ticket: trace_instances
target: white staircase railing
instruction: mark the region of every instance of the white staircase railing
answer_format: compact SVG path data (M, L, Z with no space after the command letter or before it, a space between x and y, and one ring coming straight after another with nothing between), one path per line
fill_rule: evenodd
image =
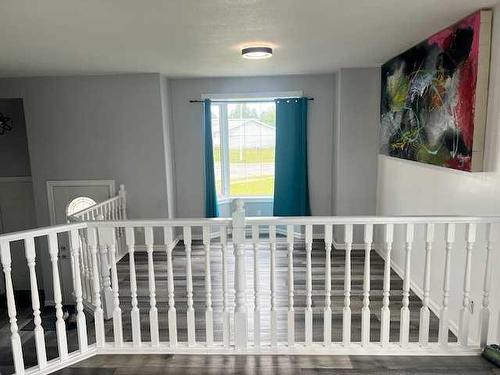
M68 216L68 222L84 222L110 220L127 220L126 192L124 185L120 183L118 194L115 196ZM92 266L92 255L87 232L81 231L79 235L80 246L81 250L80 255L80 261L82 285L82 294L84 309L93 311L96 307L92 300L94 293L94 282ZM112 299L113 293L111 288L110 273L111 268L110 264L111 260L109 254L105 253L101 253L97 258L99 272L101 281L100 286L101 287L100 294L103 300L102 305L105 319L112 319ZM116 233L116 250L115 261L118 262L126 253L126 248L124 240L124 231L119 229Z
M490 323L491 259L500 221L499 217L294 217L246 218L242 204L238 204L232 218L87 221L8 234L0 236L1 263L5 277L14 366L16 374L49 373L95 354L125 353L246 354L436 354L472 354L496 338ZM15 241L24 241L31 285L36 363L25 364L16 313L16 303L12 281L11 244ZM57 358L48 358L38 296L35 249L46 241L51 259L56 318ZM67 332L62 310L57 245L61 236L68 236L71 249L74 293L77 313L76 337ZM471 341L471 263L476 253L486 252L487 260L482 266L484 279L478 343ZM412 252L425 251L423 294L418 321L418 339L410 338L410 275L419 270L412 267ZM193 290L193 245L199 237L202 241L205 297L203 331L196 316ZM343 247L345 251L343 300L341 306L332 305L332 249L335 233L343 232ZM397 241L402 242L405 255L398 327L391 320L391 305L396 302L391 289L391 255ZM353 250L353 235L358 229L362 232L364 249L364 261L361 305L352 306L351 254ZM148 308L148 335L142 328L136 276L135 251L140 245L145 247L147 255L148 286L147 290ZM313 246L319 241L324 248L324 273L325 287L321 298L325 301L321 319L314 319L317 309L313 304ZM370 259L373 248L384 257L382 300L380 311L373 311L372 302ZM436 275L430 275L433 257L444 257L442 304L438 312L430 305L430 291L436 288ZM185 288L185 306L180 311L174 288L174 249L183 256ZM123 238L128 256L128 296L121 292L117 254L118 238ZM267 247L270 293L269 311L263 311L261 281L264 276L261 270L263 246ZM460 305L450 303L450 274L461 271L463 282L463 297ZM287 268L286 285L277 284L278 245L286 244ZM158 266L154 256L159 250L166 258L166 290L158 289ZM215 265L221 270L221 304L214 305L212 285L214 278L211 268ZM439 317L439 337L436 343L429 340L430 316L434 311ZM451 252L465 252L464 269L450 269ZM104 321L103 289L111 295L110 321ZM280 310L277 295L286 292L286 317L283 324L279 320ZM83 295L84 288L94 308L91 315L84 312ZM341 313L340 335L333 335L335 309ZM373 316L380 316L379 339L373 340ZM301 255L303 245L305 250L305 267L299 270L293 258ZM298 272L305 275L305 291L294 283ZM361 327L351 324L354 309L361 314ZM302 307L295 303L299 289L306 297ZM391 339L390 331L399 328L399 340ZM130 325L123 325L123 311L130 316ZM457 237L459 232L465 235L464 247ZM214 334L215 327L222 327L221 337ZM68 342L73 338L77 341L72 351ZM183 246L176 247L178 236L182 236ZM167 297L163 303L156 300L159 294ZM452 316L458 324L457 330L451 326ZM169 331L168 335L160 334L160 326ZM450 329L459 341L450 340ZM269 327L269 335L263 336L264 327ZM185 326L176 324L181 315ZM359 330L360 340L352 339ZM80 267L83 258L88 269ZM318 340L318 327L323 336ZM234 284L229 284L233 274Z

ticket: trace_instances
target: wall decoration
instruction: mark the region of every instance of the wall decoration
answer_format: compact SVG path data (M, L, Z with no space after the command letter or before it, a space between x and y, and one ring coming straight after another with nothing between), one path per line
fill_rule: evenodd
M13 124L11 118L4 114L0 112L0 135L3 135L9 131L11 131L13 127Z
M484 134L486 123L487 97L491 35L491 11L478 11L457 23L439 32L389 61L382 66L381 105L381 153L394 157L431 164L464 171L481 171L483 167Z

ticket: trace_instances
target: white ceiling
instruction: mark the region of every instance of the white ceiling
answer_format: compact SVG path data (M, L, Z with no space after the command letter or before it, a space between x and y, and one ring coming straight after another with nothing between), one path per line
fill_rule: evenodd
M0 0L0 76L23 76L114 73L121 72L160 72L172 77L266 75L332 72L341 67L357 67L377 65L443 27L480 8L494 5L499 0L54 0ZM274 48L275 53L272 59L251 62L240 57L240 48L258 42L264 42Z

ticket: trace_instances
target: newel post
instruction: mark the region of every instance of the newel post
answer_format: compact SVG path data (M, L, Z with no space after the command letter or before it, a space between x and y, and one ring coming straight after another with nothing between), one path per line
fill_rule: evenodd
M98 242L98 246L100 261L101 294L102 298L102 306L105 319L111 319L113 311L113 291L111 285L110 269L108 249L109 244L111 241L112 231L111 234L109 228L104 228L97 225ZM99 215L97 218L98 221L103 221L105 216Z
M120 184L119 187L119 191L118 193L121 198L120 202L119 203L119 215L122 221L123 220L127 220L126 200L126 193L125 189L124 184Z
M245 257L245 215L244 204L242 200L238 199L234 203L234 210L232 214L232 235L235 259L235 302L236 302L234 318L235 342L236 349L243 349L247 347L248 339L248 316L246 302L246 280Z

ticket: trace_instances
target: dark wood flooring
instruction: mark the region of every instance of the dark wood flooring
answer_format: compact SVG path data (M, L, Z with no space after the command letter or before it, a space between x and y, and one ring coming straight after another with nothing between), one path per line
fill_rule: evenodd
M234 375L238 374L309 375L330 374L345 375L420 374L473 374L477 375L500 374L500 369L495 368L491 363L478 356L470 357L438 357L359 356L237 356L161 355L105 355L93 357L56 373L60 375L131 375L135 374L148 375L172 374L179 375L212 375L221 374Z
M312 257L314 328L313 341L323 342L323 310L325 299L324 284L325 274L325 256L324 243L314 242ZM196 313L196 341L205 341L205 325L204 250L201 242L194 242L192 254L194 295L194 306ZM344 250L333 250L332 255L332 341L341 341L344 284L345 254ZM277 288L276 299L278 310L278 340L287 341L287 253L284 238L279 238L277 248ZM306 260L303 242L295 241L294 260L295 304L296 314L296 341L304 341L304 321ZM187 341L185 266L186 262L184 248L181 242L174 251L174 279L179 341ZM352 295L351 299L352 319L352 341L360 341L364 250L352 250ZM380 309L382 304L383 261L373 250L371 258L371 341L378 341L380 334ZM154 256L157 306L159 310L160 339L168 342L166 255L164 251L155 251ZM211 249L212 294L214 313L214 335L216 341L222 341L222 277L220 245L213 242ZM147 256L146 252L135 252L142 340L147 342L150 336L148 319L149 307ZM260 270L262 324L262 342L270 341L269 311L270 307L269 247L262 243L259 260ZM294 357L260 357L219 356L212 359L193 355L193 363L209 362L214 363L228 361L228 373L239 373L233 369L243 363L272 363L270 373L274 373L274 364L284 363L285 369L296 363ZM128 255L118 263L120 295L120 305L123 313L124 339L131 342L130 301L130 285ZM28 307L18 309L18 322L24 350L26 367L36 365L36 357L33 335L29 328L32 324L32 310ZM402 294L402 280L392 271L391 276L391 341L397 342L399 338L399 323ZM5 309L0 312L0 373L12 373L12 354L10 350L10 330ZM46 332L47 355L49 359L58 357L55 332L50 329L55 316L50 309L42 317ZM360 364L361 368L370 367L369 363L385 363L378 357L369 357L364 363L361 357L339 357L328 362L324 357L310 357L309 361L326 361L325 369L351 361ZM248 289L247 298L250 316L250 337L253 338L252 324L253 296L253 253L250 245L247 252L247 277ZM412 292L410 298L411 323L410 328L410 341L418 341L418 325L421 300ZM229 270L230 306L234 306L234 260L229 247ZM438 318L431 313L430 342L438 341ZM70 351L77 348L77 336L74 327L69 326L67 334ZM92 315L87 316L89 343L94 343ZM112 320L106 322L106 337L109 342L113 339ZM176 356L173 360L164 356L154 356L160 360L177 362L182 356ZM410 362L425 361L414 356ZM443 358L440 363L454 363ZM450 341L457 340L450 332Z

